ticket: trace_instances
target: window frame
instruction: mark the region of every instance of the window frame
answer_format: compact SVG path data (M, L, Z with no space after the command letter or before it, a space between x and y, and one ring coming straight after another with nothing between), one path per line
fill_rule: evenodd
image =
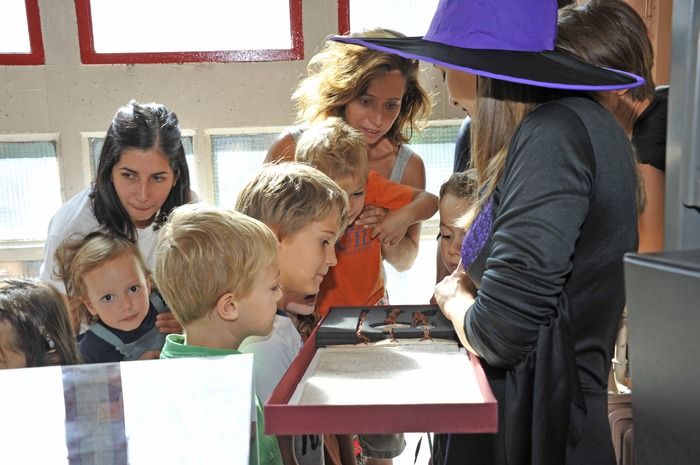
M91 12L91 0L75 0L75 5L78 28L78 34L81 62L86 65L101 64L159 64L176 63L231 62L285 61L302 60L304 56L304 50L302 16L302 0L289 0L290 10L290 28L292 43L292 49L274 49L234 50L186 52L153 52L131 53L99 53L95 51Z
M338 0L338 34L343 35L349 34L350 30L350 0Z
M25 0L25 5L27 22L31 52L29 53L0 53L0 65L20 66L45 65L45 57L38 0Z

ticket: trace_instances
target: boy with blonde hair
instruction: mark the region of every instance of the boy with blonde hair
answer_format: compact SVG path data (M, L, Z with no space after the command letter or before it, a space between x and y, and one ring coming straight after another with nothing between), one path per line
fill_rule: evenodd
M162 230L155 252L155 280L161 293L185 331L185 335L169 334L160 358L175 358L238 354L239 344L247 337L253 335L265 336L271 330L277 302L281 295L278 282L279 274L276 239L271 230L262 223L238 212L200 204L187 204L174 210ZM256 397L257 415L257 449L251 449L251 463L278 465L282 463L279 447L274 437L264 435L262 408Z
M338 264L323 281L317 302L317 311L324 316L331 306L372 305L386 303L382 267L381 243L394 247L402 240L412 240L404 234L410 225L429 218L437 211L437 197L432 194L404 185L389 181L369 169L367 156L368 148L363 136L341 119L333 117L310 127L301 137L296 147L296 160L314 166L329 176L348 193L349 202L348 225L337 246ZM353 224L366 205L371 205L389 210L382 222L372 230Z
M337 263L335 244L346 223L348 201L345 192L327 176L310 166L296 163L265 165L262 170L239 194L236 209L267 224L277 237L280 272L280 283L283 293L277 304L278 311L271 334L266 337L250 337L242 344L241 351L254 354L255 385L259 398L266 400L302 347L302 336L308 336L316 322L312 306L295 305L300 298L318 293L322 281L331 268ZM293 438L278 438L286 463L288 455L293 455L299 465L323 465L323 443L318 435L300 435ZM350 442L344 449L347 464L354 460Z
M338 263L323 280L317 299L317 311L324 316L332 306L352 306L388 304L386 297L382 271L381 243L393 247L403 240L411 240L405 233L411 224L430 218L437 210L437 197L429 193L387 180L368 168L368 148L364 136L340 118L332 117L314 125L304 132L297 144L295 159L315 167L329 176L347 193L349 200L348 225L336 247ZM371 463L391 463L391 458L400 455L406 445L402 434L358 435L365 456L372 459ZM354 223L366 204L390 210L382 222L372 230Z

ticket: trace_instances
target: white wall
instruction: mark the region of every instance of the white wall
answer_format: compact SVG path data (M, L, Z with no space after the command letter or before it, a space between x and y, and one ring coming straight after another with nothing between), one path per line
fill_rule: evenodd
M305 56L304 61L179 64L83 65L80 61L75 5L72 0L39 0L46 61L44 66L0 66L0 134L33 133L58 133L63 201L69 198L90 182L86 156L81 145L81 132L106 130L117 108L132 99L164 103L178 114L183 128L195 130L194 148L198 161L198 171L203 179L201 197L212 201L211 184L206 178L211 172L209 140L203 131L208 128L283 126L291 124L295 118L289 95L305 71L306 63L327 35L337 32L337 2L333 0L303 0L303 17ZM423 80L429 90L437 95L444 87L436 72L426 64ZM444 104L438 96L432 119L460 117L459 111ZM138 28L130 24L131 33L138 33Z

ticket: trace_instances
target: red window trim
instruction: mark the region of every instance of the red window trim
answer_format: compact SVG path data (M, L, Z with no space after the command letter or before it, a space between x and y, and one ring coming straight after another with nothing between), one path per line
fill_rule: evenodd
M154 64L177 63L212 62L281 61L302 60L304 56L304 50L302 20L302 0L289 0L290 6L290 23L292 43L292 49L270 50L236 50L192 52L103 53L95 53L93 31L91 17L90 0L75 0L81 59L82 64Z
M338 34L343 35L349 34L350 30L350 21L349 4L350 0L338 0Z
M25 4L31 53L0 53L0 65L41 65L45 64L45 58L42 35L38 0L25 0Z

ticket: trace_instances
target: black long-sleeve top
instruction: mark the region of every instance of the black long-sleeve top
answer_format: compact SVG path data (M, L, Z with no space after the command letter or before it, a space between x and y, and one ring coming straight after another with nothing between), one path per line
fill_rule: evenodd
M531 112L516 131L510 145L504 173L493 195L493 224L491 237L469 269L469 273L479 289L474 303L465 318L465 330L470 344L489 366L488 373L504 372L503 417L499 419L505 434L505 454L509 464L546 463L566 464L564 457L590 431L585 418L599 418L590 413L593 403L585 401L588 394L604 394L617 326L624 305L623 254L637 248L636 173L630 144L622 129L604 108L592 100L580 97L570 97L543 104Z

